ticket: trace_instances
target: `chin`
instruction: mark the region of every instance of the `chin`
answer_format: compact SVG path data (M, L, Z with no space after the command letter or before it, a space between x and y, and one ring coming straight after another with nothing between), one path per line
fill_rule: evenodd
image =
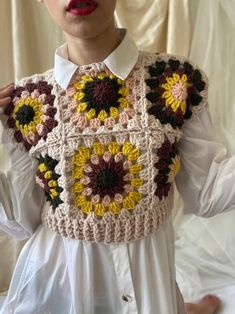
M73 29L66 30L64 31L66 35L82 39L89 39L94 38L98 36L103 33L106 28L99 28L89 25L90 26L82 25L84 26L80 25L78 27L74 27Z

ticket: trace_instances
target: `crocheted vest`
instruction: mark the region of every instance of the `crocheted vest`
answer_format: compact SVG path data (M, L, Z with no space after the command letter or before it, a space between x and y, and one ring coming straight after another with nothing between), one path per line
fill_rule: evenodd
M180 161L177 148L185 121L198 114L207 100L207 78L195 65L183 58L164 54L140 53L137 63L127 78L123 81L111 73L104 63L100 63L78 67L66 91L59 86L54 77L53 70L21 80L16 87L11 103L5 110L5 126L12 140L19 148L27 151L32 157L37 159L39 164L36 174L36 182L45 190L46 200L42 215L42 221L47 227L63 236L82 240L109 243L127 242L145 237L164 224L171 210L173 201L173 185L175 177L180 168Z

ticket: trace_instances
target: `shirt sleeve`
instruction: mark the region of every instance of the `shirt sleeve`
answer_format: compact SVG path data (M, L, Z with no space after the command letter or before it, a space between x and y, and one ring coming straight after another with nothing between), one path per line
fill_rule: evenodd
M24 239L30 237L36 229L41 224L41 211L45 198L43 190L35 183L35 175L38 161L31 159L27 152L24 152L16 148L9 140L5 132L3 134L3 141L8 151L11 161L11 168L6 174L0 171L0 228L17 239Z
M183 135L179 145L179 152L181 160L181 170L176 178L177 187L184 201L186 211L192 212L199 216L210 217L222 212L232 209L235 205L235 156L229 157L225 147L213 140L213 128L208 108L206 105L202 111L191 120L187 121L182 129Z

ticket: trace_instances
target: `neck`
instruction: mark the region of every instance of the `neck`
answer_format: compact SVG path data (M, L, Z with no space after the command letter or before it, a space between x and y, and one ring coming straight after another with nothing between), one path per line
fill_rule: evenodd
M119 45L119 41L117 33L115 28L113 24L113 26L108 28L101 34L95 37L89 38L79 38L75 37L65 34L68 45L68 52L70 61L78 65L85 65L102 61Z

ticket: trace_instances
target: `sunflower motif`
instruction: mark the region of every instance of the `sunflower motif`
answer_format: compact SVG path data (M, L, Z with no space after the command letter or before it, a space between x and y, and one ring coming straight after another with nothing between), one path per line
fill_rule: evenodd
M203 99L200 93L205 89L205 83L202 79L202 75L199 70L193 68L191 64L187 62L182 63L178 60L174 59L169 59L168 62L162 61L157 61L154 66L150 66L149 69L150 78L146 80L146 84L150 87L151 91L147 94L147 98L152 104L148 111L149 114L153 115L164 124L170 123L174 129L177 127L181 128L184 122L184 119L189 119L192 114L192 106L198 106Z
M129 90L126 85L125 80L121 80L112 74L99 73L95 78L87 75L82 76L79 81L74 84L69 94L72 93L74 101L71 108L77 110L72 117L72 121L81 129L85 129L86 127L90 127L93 129L97 129L103 125L108 128L113 128L116 123L118 122L123 125L127 124L129 119L135 115L135 111L131 106L128 100Z
M13 129L15 140L24 144L27 150L36 145L41 138L46 139L48 133L52 131L53 128L57 126L57 122L54 118L57 110L53 107L55 96L51 94L52 86L45 81L41 81L36 84L32 83L28 84L24 87L19 87L15 90L12 103L6 107L4 114L8 116L7 124L9 128Z
M135 207L142 198L142 194L137 190L144 184L144 180L139 176L144 166L137 161L140 155L140 150L129 142L125 142L123 146L114 141L106 145L96 141L91 148L87 147L79 147L73 157L73 167L72 176L74 180L73 189L75 196L75 203L76 207L81 208L82 212L86 214L93 212L100 218L107 212L112 212L115 216L119 214L122 208L133 211Z
M154 165L158 170L158 172L154 180L157 184L157 188L155 192L155 195L159 197L160 201L163 197L167 197L175 178L178 173L180 169L180 160L179 156L177 152L176 142L172 144L168 141L170 140L165 140L165 141L160 149L158 149L157 154L159 158L158 162Z
M166 102L166 107L170 107L171 108L173 112L177 112L180 109L183 114L185 114L187 105L186 106L187 93L187 89L190 85L188 82L188 78L184 73L182 76L178 74L174 73L173 73L172 77L167 77L166 79L167 83L161 85L165 89L165 91L162 95L162 98L165 98Z
M55 171L55 167L57 166L58 162L58 161L54 159L47 155L44 156L46 157L40 156L38 169L36 173L36 182L44 189L46 196L47 200L51 203L52 208L54 209L59 206L58 205L62 203L62 200L60 198L60 194L63 190L58 184L58 179L60 176Z

